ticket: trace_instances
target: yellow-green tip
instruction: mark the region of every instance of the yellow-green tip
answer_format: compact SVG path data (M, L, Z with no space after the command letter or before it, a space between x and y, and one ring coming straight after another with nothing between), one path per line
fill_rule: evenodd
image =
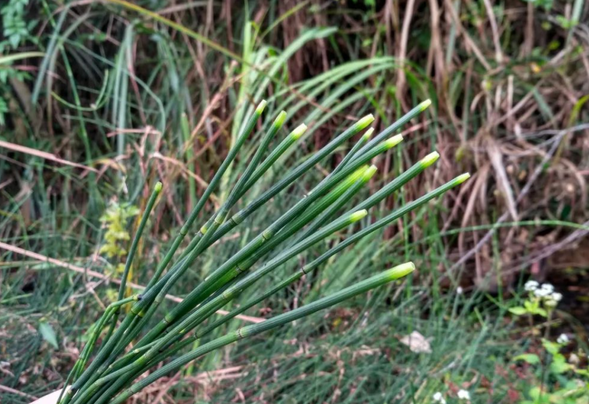
M351 174L347 177L347 181L349 185L355 182L362 177L368 168L369 168L368 165L363 165L357 169Z
M439 153L435 151L425 156L421 161L421 165L425 168L429 167L430 166L436 162L439 158Z
M389 275L389 279L394 280L401 278L409 274L415 270L415 265L411 262L407 262L392 268L387 271Z
M365 217L367 215L367 211L366 209L362 209L351 214L349 218L351 223L353 223L358 221Z
M257 114L261 114L264 110L267 104L267 102L266 100L262 100L258 105L256 109L256 112Z
M419 104L420 111L425 111L431 104L432 103L430 99L428 99Z
M374 117L372 114L368 114L359 120L356 124L357 128L360 130L364 129L374 121Z
M366 182L370 180L371 177L376 173L377 169L378 168L374 165L371 165L370 167L365 170L362 176L362 181Z
M273 124L274 126L281 127L284 123L287 116L287 114L285 111L281 111L278 115Z
M366 141L370 138L374 131L374 127L373 129L372 127L368 129L363 136L363 140Z
M457 185L462 183L469 179L470 177L470 173L464 173L454 179L456 180L454 180Z
M154 189L154 190L156 193L160 193L162 190L163 186L162 182L159 182L159 181L155 184Z
M291 136L296 140L300 138L305 132L307 129L307 127L304 123L300 125L292 131Z
M385 143L384 142L386 148L389 149L395 146L400 143L403 139L403 136L401 135L396 135L386 140Z

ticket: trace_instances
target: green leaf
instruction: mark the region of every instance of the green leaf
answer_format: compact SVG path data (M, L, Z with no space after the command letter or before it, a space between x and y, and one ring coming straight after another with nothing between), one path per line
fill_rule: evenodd
M514 307L509 309L509 313L510 311L511 313L519 316L523 315L527 313L527 311L524 307L518 306L519 307Z
M49 323L45 322L41 322L39 326L39 331L44 340L47 342L56 349L58 349L58 344L56 334L53 328Z
M535 314L537 314L543 317L547 317L547 313L545 309L539 308L538 307L535 311Z
M554 356L558 354L560 350L560 345L551 341L544 339L542 339L542 343L543 347L547 350L547 352Z
M521 354L523 355L519 355L514 358L514 361L521 360L522 360L529 364L536 364L540 363L540 358L535 354Z
M553 361L550 366L550 369L552 373L557 374L561 374L566 372L570 370L571 369L571 365L567 363L565 358L562 354L558 354L554 356Z

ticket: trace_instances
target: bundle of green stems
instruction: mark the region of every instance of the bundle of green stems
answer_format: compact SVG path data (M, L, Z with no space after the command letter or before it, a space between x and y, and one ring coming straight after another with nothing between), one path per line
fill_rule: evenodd
M412 262L402 263L316 301L258 323L247 325L219 337L210 338L211 332L267 298L297 282L304 282L306 274L323 269L334 255L363 238L381 230L406 214L464 182L470 175L464 174L372 222L368 211L437 161L439 154L433 151L381 188L353 206L348 207L378 170L371 162L403 141L403 137L396 134L402 126L428 108L430 100L420 104L373 138L372 115L365 116L301 163L288 169L282 166L280 158L301 139L307 128L299 125L274 147L269 147L285 124L287 113L281 111L259 141L247 165L216 211L201 223L200 229L181 252L180 248L187 236L205 214L203 210L247 140L254 133L258 121L267 106L263 100L242 127L238 137L164 255L159 261L145 290L139 295L125 297L126 281L143 232L163 186L160 182L154 186L128 253L117 300L110 305L95 325L79 358L68 377L59 404L119 404L158 379L207 354L239 340L251 337L291 322L398 279L412 272L415 268ZM178 303L164 314L162 302L170 290L218 240L240 226L247 226L249 217L272 201L275 196L292 186L306 173L342 147L344 143L355 136L357 140L334 170L269 225L215 268ZM217 312L259 281L321 241L335 237L345 228L348 235L318 257L284 278L270 289L255 294L253 298L224 315ZM240 203L270 168L283 175L273 185L247 203ZM127 311L120 310L124 305L131 305Z

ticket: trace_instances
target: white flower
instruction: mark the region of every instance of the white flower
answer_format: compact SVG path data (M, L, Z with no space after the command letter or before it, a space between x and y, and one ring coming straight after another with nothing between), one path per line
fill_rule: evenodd
M555 292L551 294L551 299L557 302L561 301L563 296L562 295L561 293Z
M541 289L549 291L549 293L553 293L554 291L554 287L553 285L548 283L545 283L541 285Z
M534 292L534 294L538 297L546 297L552 293L552 292L547 289L542 288L540 289L536 289Z
M527 291L534 291L538 288L539 284L537 281L532 280L525 282L524 289Z
M470 394L468 391L464 390L459 390L457 394L459 399L464 400L470 400Z
M439 402L441 404L446 404L446 402L441 392L436 392L432 397L435 402Z
M462 295L463 293L463 288L460 286L458 286L456 290L456 292L458 295Z
M557 339L557 343L562 344L567 344L569 341L569 339L567 335L565 334L561 334Z

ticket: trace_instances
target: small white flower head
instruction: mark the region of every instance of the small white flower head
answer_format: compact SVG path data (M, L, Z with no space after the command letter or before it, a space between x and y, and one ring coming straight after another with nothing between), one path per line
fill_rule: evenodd
M456 290L456 292L458 295L462 295L463 293L464 292L462 287L460 286L458 286Z
M533 280L530 280L525 283L524 288L527 291L534 291L537 289L538 289L539 284L538 282Z
M554 291L554 287L553 285L548 283L545 283L541 285L541 289L549 291L549 293L553 293Z
M534 295L538 297L546 297L550 295L551 295L552 292L547 289L541 288L539 289L534 290Z
M434 401L439 403L442 404L446 404L446 402L441 392L436 392L432 397Z
M470 400L470 393L466 390L462 390L462 389L458 391L457 395L460 400Z
M561 301L563 296L562 295L561 293L555 292L551 294L551 299L557 302Z
M557 343L564 345L568 343L569 341L569 337L565 334L561 334L557 339Z

